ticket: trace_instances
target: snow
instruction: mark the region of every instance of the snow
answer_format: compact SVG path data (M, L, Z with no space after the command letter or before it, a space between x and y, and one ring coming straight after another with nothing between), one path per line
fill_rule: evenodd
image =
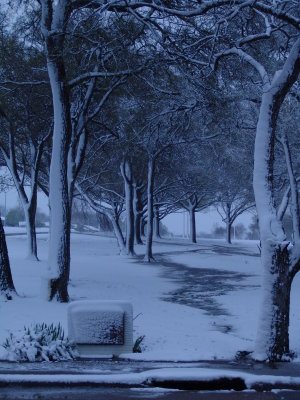
M71 302L68 307L68 328L69 338L75 342L78 346L79 354L85 357L97 357L109 354L118 355L123 353L132 351L133 345L133 313L132 306L129 302L94 300L80 301Z
M145 246L137 246L136 251L139 257L136 259L118 255L118 246L114 238L79 234L73 234L71 238L71 278L69 289L71 300L117 300L132 303L134 316L134 340L140 336L145 335L142 354L125 354L124 357L141 360L180 361L223 359L232 359L238 351L253 351L258 321L261 292L262 269L258 255L257 243L250 241L235 242L231 247L220 240L201 240L199 244L193 245L183 240L164 240L154 243L154 255L158 262L148 264L141 261ZM38 239L39 262L26 260L26 236L8 236L7 239L13 277L19 297L11 301L0 303L1 324L0 329L0 343L4 342L10 332L17 333L33 323L61 324L67 335L67 305L56 302L47 302L41 292L41 277L45 276L47 266L48 234L39 234ZM291 349L300 355L299 325L300 319L298 308L300 301L300 278L296 276L292 289L290 338L291 336ZM188 298L189 304L182 303L180 297L182 272L187 280L184 296ZM190 287L196 278L200 288L193 292ZM191 306L196 298L198 307ZM175 303L169 300L175 296Z
M101 302L91 304L83 305L79 308L73 309L69 308L71 324L69 326L69 335L76 343L87 344L124 344L124 313L121 307L111 307L104 308ZM116 335L111 336L109 331L113 328ZM72 332L70 332L70 327L74 328Z
M161 368L161 369L135 373L107 374L83 374L79 375L63 374L56 374L52 375L44 374L40 375L32 374L0 374L0 383L11 383L18 382L19 384L28 382L38 384L61 383L68 384L93 384L116 385L148 385L155 384L156 386L165 381L173 381L177 383L181 381L196 382L200 382L217 381L225 378L232 382L235 379L240 379L247 389L251 389L263 384L272 385L280 385L291 386L300 384L300 378L287 376L259 375L237 371L227 370L224 369L216 370L204 368Z
M73 345L67 337L66 340L62 334L60 326L52 327L54 326L46 326L45 323L24 328L23 332L19 333L17 336L13 334L7 339L3 348L0 358L6 359L10 361L28 361L32 362L37 361L57 361L70 360L75 358L79 355Z
M6 236L11 235L26 235L26 228L24 227L14 227L4 226L4 231L5 229ZM45 233L49 231L49 228L45 227L41 228L36 228L36 232L39 233Z

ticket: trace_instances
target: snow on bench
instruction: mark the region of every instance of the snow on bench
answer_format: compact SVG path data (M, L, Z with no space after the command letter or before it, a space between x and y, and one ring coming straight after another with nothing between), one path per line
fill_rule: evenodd
M71 303L68 307L68 335L71 340L78 345L80 357L96 357L106 355L118 355L122 353L127 353L132 352L133 338L132 306L130 303L117 301L78 301Z

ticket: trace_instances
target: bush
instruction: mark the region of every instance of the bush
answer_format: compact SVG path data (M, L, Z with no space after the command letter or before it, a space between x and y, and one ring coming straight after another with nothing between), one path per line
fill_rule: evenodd
M36 227L42 227L46 226L46 223L49 222L49 216L42 212L38 210L37 209L35 221Z
M70 360L76 358L77 352L74 344L70 342L68 338L64 338L64 333L61 325L55 326L52 323L49 327L46 323L33 325L29 328L24 327L24 333L20 337L16 337L11 333L2 346L3 346L6 351L6 359L12 361L55 361Z
M5 225L10 226L14 226L12 227L19 226L19 221L24 221L25 218L23 210L19 208L14 208L10 210L9 210L6 216L5 223Z
M136 340L133 346L133 353L142 353L143 350L141 345L145 338L145 335L141 336L139 336Z

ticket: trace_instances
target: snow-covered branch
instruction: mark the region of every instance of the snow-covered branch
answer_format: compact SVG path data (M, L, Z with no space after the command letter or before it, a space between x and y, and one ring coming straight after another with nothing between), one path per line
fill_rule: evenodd
M220 53L215 56L215 64L216 66L220 58L231 55L235 55L239 56L242 60L247 62L254 67L259 74L261 78L263 86L265 90L269 87L271 82L270 81L268 74L263 65L260 63L253 57L249 54L242 50L242 49L234 47L224 51Z
M94 72L96 71L84 73L71 80L68 81L68 86L71 88L84 82L93 78L97 78L102 77L100 78L119 77L123 77L138 73L145 69L145 65L143 67L135 69L128 69L120 71L112 72L107 71L99 72Z

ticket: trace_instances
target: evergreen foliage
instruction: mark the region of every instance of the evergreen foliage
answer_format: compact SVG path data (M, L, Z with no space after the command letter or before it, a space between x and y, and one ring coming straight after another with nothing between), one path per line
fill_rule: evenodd
M12 361L27 361L31 362L40 361L57 361L70 360L76 358L77 354L75 346L69 339L64 337L64 332L60 324L56 326L52 324L48 326L45 322L41 324L36 324L29 327L25 327L22 335L18 337L11 333L2 346L4 347L7 353L7 360Z

